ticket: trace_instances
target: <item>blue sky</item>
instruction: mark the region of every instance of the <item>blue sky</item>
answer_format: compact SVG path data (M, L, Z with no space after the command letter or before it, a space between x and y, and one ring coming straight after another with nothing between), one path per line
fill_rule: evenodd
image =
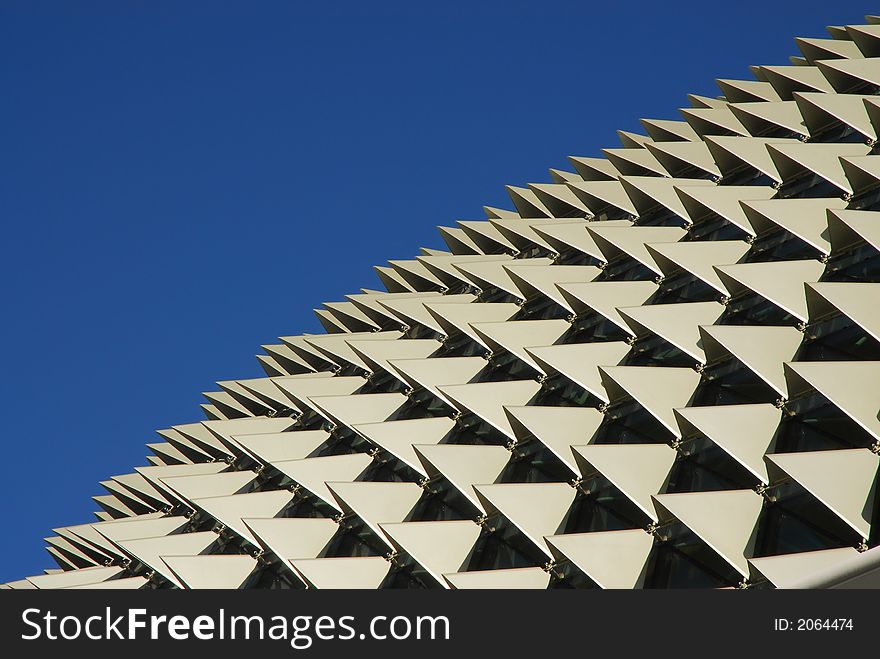
M442 8L414 9L411 3L333 3L332 9L305 8L300 2L1 1L0 6L0 278L2 289L0 412L2 445L0 583L53 566L42 541L52 527L90 521L100 481L142 464L155 429L202 419L198 404L216 380L260 376L254 353L278 336L320 330L310 309L364 287L380 287L370 267L391 258L411 258L421 246L443 247L434 227L461 219L483 219L482 204L510 207L503 185L548 181L547 167L566 167L566 155L597 155L600 148L618 146L614 129L639 130L638 118L676 118L688 92L717 95L714 77L747 78L749 64L784 64L795 51L793 36L823 36L825 24L861 23L866 8L850 2L751 2L597 3L583 2L445 2Z

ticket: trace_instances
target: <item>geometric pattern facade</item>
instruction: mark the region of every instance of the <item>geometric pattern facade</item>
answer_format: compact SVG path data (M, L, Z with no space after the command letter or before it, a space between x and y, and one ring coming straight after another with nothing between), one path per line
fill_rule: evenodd
M422 249L418 256L375 268L385 290L363 290L315 311L327 333L284 337L258 357L267 377L219 382L203 406L207 420L161 429L145 465L102 482L97 521L56 529L46 544L59 568L3 586L10 588L785 588L830 567L851 563L880 543L880 504L876 496L880 437L880 19L868 16L866 25L829 27L830 39L796 39L800 54L786 66L753 66L753 80L719 80L720 98L693 96L680 121L642 120L646 135L619 132L622 147L603 150L601 157L571 157L572 171L551 170L552 182L508 188L514 210L486 208L487 219L439 228L448 250Z

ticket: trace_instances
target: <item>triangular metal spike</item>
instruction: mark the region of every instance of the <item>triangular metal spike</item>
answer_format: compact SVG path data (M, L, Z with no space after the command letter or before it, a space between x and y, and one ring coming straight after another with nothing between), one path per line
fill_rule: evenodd
M715 98L694 94L687 94L688 98L693 108L722 108L727 105L727 101L721 98Z
M726 562L744 577L748 578L749 568L747 560L751 555L755 541L757 522L763 506L762 497L750 490L726 490L718 491L665 494L653 496L658 516L663 524L675 518L688 528Z
M568 223L544 225L535 228L535 232L542 237L560 254L570 251L574 251L601 261L604 257L595 242L586 229L587 223ZM631 220L603 220L603 226L631 226Z
M490 220L491 224L497 228L502 235L517 249L521 251L527 251L536 247L551 249L535 231L534 228L553 224L558 220L548 219L531 219L525 220L517 219L515 220Z
M241 492L247 492L256 478L256 473L248 471L233 471L217 474L197 475L191 476L167 477L162 479L162 483L186 502L196 498L232 495Z
M254 545L258 545L258 541L246 524L242 521L244 517L269 518L276 517L291 501L293 496L288 490L273 490L226 496L221 496L196 499L192 500L192 504L212 517L220 523Z
M654 142L645 144L646 149L649 145L661 142L692 141L699 141L700 138L686 122L670 120L648 119L640 119L640 122Z
M656 522L657 518L650 497L663 491L676 458L676 451L664 444L595 444L587 446L576 446L572 448L582 476L586 481L598 474L607 479L647 516Z
M622 399L631 398L637 402L666 428L674 437L679 437L679 429L673 413L674 408L685 407L689 403L700 380L700 375L690 368L635 366L623 366L609 367L599 366L603 382L612 403Z
M750 581L756 582L765 580L778 589L782 588L797 587L798 583L802 581L805 575L819 572L840 564L858 555L857 550L851 547L793 553L749 559L750 573Z
M456 223L484 253L489 254L509 252L515 250L515 246L501 233L495 225L488 221L478 221L460 220Z
M504 405L525 405L540 391L541 385L532 380L491 382L441 386L437 388L462 412L471 412L509 438L513 439L514 435L503 409Z
M338 364L347 363L364 370L368 370L367 366L351 349L348 342L352 340L367 341L391 341L401 337L402 333L398 331L387 331L385 332L373 332L347 333L343 335L318 335L306 337L306 342L317 349Z
M698 141L696 142L669 142L650 144L646 145L646 149L651 152L661 165L674 176L684 176L689 172L693 172L697 175L692 177L692 183L698 183L700 174L719 178L721 174L704 142Z
M550 575L540 567L527 567L525 568L516 568L460 572L444 574L443 576L453 588L461 590L472 589L483 590L490 589L494 590L511 589L515 590L534 589L547 589Z
M657 290L657 284L649 281L600 281L574 284L559 284L558 288L576 314L580 315L591 311L597 313L606 318L626 332L632 334L628 326L620 316L617 310L618 306L634 306L646 302Z
M453 336L460 333L479 343L481 338L472 330L472 323L488 322L503 322L511 319L519 312L520 307L514 303L499 303L436 305L431 304L425 307L446 336Z
M747 130L725 104L719 107L705 108L689 108L679 109L680 113L685 119L704 140L709 135L718 136L748 136L749 134Z
M424 339L399 339L393 342L374 342L350 341L349 346L370 369L373 374L385 372L396 376L396 371L387 363L391 359L410 359L427 358L441 348L442 343L434 339L428 338Z
M541 372L541 366L532 357L525 347L551 345L555 343L568 332L571 326L566 320L556 319L546 319L544 320L528 320L504 322L478 323L471 323L471 327L482 343L495 353L507 352L514 355L537 371Z
M618 311L624 320L630 327L637 338L655 336L659 337L691 357L699 363L704 363L706 359L699 329L699 325L710 325L718 321L726 309L723 304L712 302L695 302L671 304L658 304L633 307L618 307Z
M615 366L621 364L630 350L630 346L624 341L603 341L592 343L579 343L527 348L526 350L533 358L543 372L549 375L559 373L604 402L608 402L606 392L602 384L598 366Z
M496 288L517 297L519 296L519 290L511 279L505 267L505 262L481 262L456 265L459 270L484 289ZM536 258L523 261L518 267L527 267L548 266L553 262L548 259Z
M835 186L843 192L851 195L853 191L840 162L840 157L866 155L871 148L863 144L842 144L804 143L784 144L776 143L767 145L767 150L784 182L794 179L806 172L811 172Z
M839 93L855 93L868 89L873 89L880 85L880 57L872 58L825 60L817 63L817 69L825 79L829 80L828 89L820 89L816 91L835 91Z
M720 266L715 266L716 271L731 296L751 291L766 299L801 321L807 321L806 297L804 291L804 282L817 282L825 270L824 263L812 260L800 260L798 261L781 261L758 263L748 263Z
M463 255L441 256L421 256L417 257L436 277L444 282L446 286L451 288L459 286L473 284L472 280L455 267L456 264L465 264L469 262L498 261L509 261L513 258L508 254L493 254L489 255Z
M706 437L750 472L762 483L768 483L767 471L763 458L771 446L781 418L781 411L771 404L746 404L679 408L673 411L679 424L683 441L688 441L696 437Z
M255 559L248 555L166 556L161 557L187 589L234 589L242 587L257 566Z
M552 217L562 218L569 217L584 217L591 214L589 210L577 196L576 197L564 182L552 184L529 184L529 187L538 199L550 212ZM576 181L581 180L580 177L574 176L571 180Z
M782 138L767 138L755 137L745 138L722 136L708 136L705 141L724 176L731 176L746 168L753 170L768 177L776 183L782 183L782 176L768 150L768 146L777 144L782 145L803 145L798 140Z
M480 527L472 521L454 521L410 522L380 525L397 550L407 554L444 588L449 588L448 582L444 579L443 574L458 572L471 551L480 534Z
M311 588L324 589L375 589L379 587L389 572L392 565L383 557L379 556L302 559L289 560L289 563L307 586Z
M626 589L641 588L644 584L649 556L654 543L652 536L641 529L557 535L548 537L547 542L556 557L567 559L601 588L612 589Z
M746 80L718 79L716 83L729 102L742 102L765 101L770 102L782 100L772 85L766 82Z
M458 305L471 303L476 299L474 295L468 294L459 294L457 295L446 295L423 299L404 299L389 301L381 301L380 304L390 310L408 327L424 327L439 334L443 334L443 328L439 325L434 317L428 310L427 303L433 306L449 304L454 304Z
M581 178L586 181L607 180L615 180L620 173L611 162L604 158L581 157L569 156L568 159Z
M782 363L793 359L801 345L803 334L792 327L738 325L716 325L699 327L703 347L708 363L722 361L727 355L732 355L772 388L782 397L786 397L787 389Z
M325 456L273 463L274 467L324 502L339 511L338 504L326 486L327 481L353 481L367 468L372 461L371 456L361 453Z
M279 378L276 382L277 386L289 397L298 410L305 412L311 410L316 411L309 399L313 397L335 395L345 395L352 394L363 386L365 381L362 377L354 376L345 377L317 378L290 380Z
M553 217L552 212L546 207L532 190L515 186L507 185L506 189L521 218L530 218Z
M538 548L551 559L552 555L544 537L558 534L575 497L576 490L566 483L512 483L477 486L476 491L490 515L496 512L504 516Z
M407 398L404 394L397 392L390 393L376 393L356 395L326 396L310 397L309 400L322 416L332 423L349 428L356 424L380 422L393 419L395 413L407 402Z
M835 39L822 39L797 37L795 41L799 49L803 54L809 64L814 65L817 60L842 59L860 59L864 57L857 45L850 41Z
M818 282L806 285L807 302L811 324L838 313L849 318L876 340L880 342L880 306L863 304L866 299L880 299L880 283L856 282Z
M663 208L682 218L686 222L690 222L687 212L681 201L675 187L682 187L686 188L714 186L712 181L698 179L621 176L620 181L635 207L640 215L646 215L655 211L658 207Z
M340 527L332 519L322 518L245 518L241 521L248 527L263 549L270 552L280 559L309 559L318 557Z
M380 527L380 523L403 522L421 497L422 489L418 484L405 482L328 482L327 487L338 503L344 515L356 515L383 541L390 545L387 538Z
M380 447L423 476L428 476L413 446L414 442L422 445L439 443L455 429L455 422L447 417L426 417L428 418L409 419L380 423L355 425L353 429L371 442Z
M863 241L880 251L880 223L876 223L874 213L870 211L850 210L829 210L828 215L830 236L832 245L832 251L841 253Z
M748 253L750 246L744 241L732 240L716 241L704 241L669 243L647 244L645 245L665 277L669 277L680 271L684 271L709 285L720 293L727 293L713 266L726 263L731 264L739 262Z
M507 270L510 277L519 290L523 298L528 301L533 300L548 299L552 300L570 312L573 312L557 287L557 284L565 283L586 282L594 280L601 274L601 270L593 266L571 265L557 265L538 267L529 267L523 268L510 265Z
M512 457L505 447L490 445L446 444L428 445L415 444L413 448L422 463L429 478L444 477L451 484L479 510L483 510L474 488L475 485L495 483Z
M880 361L821 361L819 362L792 362L784 364L785 372L789 395L791 399L805 395L814 390L820 393L880 442L880 417L878 410L876 391L880 390Z
M596 223L589 226L588 230L604 255L609 262L619 255L624 255L640 263L659 275L660 271L650 254L645 247L645 243L653 243L676 242L684 238L688 233L677 227L655 226L633 227L610 227L600 226Z
M42 589L70 588L72 587L106 582L112 579L117 578L123 573L123 568L116 566L96 566L93 567L53 574L49 574L31 577L27 579L35 588Z
M445 357L443 358L392 360L389 363L413 389L425 389L442 401L453 407L455 406L439 387L443 385L464 384L471 382L486 366L486 361L481 357Z
M649 137L627 131L618 130L616 132L624 148L633 149L642 148L644 144L653 140Z
M516 439L520 442L533 438L548 448L570 471L573 478L579 471L571 449L573 445L582 445L590 441L604 419L602 413L595 409L587 407L525 406L504 406Z
M762 66L758 68L758 73L772 85L782 100L791 100L793 92L802 91L835 92L834 88L820 69L810 66Z
M796 137L808 138L810 133L799 110L798 104L794 100L789 101L746 103L733 103L729 105L730 109L747 129L751 135L760 136L781 131L786 138L788 132Z
M874 25L849 25L844 28L846 36L854 42L864 57L875 57L880 56L880 26Z
M437 228L442 238L450 250L455 254L484 254L483 250L464 230L459 227L450 227L438 226Z
M744 212L754 230L755 235L767 234L778 228L784 229L825 255L830 253L830 237L828 229L827 210L831 208L845 208L846 202L841 199L821 199L799 198L797 199L774 199L766 201L742 201L742 207Z
M766 455L768 471L772 484L790 477L865 539L870 536L876 489L876 481L880 458L869 449L841 449L826 451L813 451Z
M840 162L854 196L864 195L880 186L880 156L876 155L841 157Z
M878 136L877 132L870 119L866 106L866 102L875 97L865 95L835 94L798 92L793 95L795 101L806 125L811 133L818 134L838 123L849 126L857 131L867 139L876 140Z
M217 535L211 531L206 531L151 538L120 541L119 545L125 552L156 572L176 586L182 589L183 585L175 574L161 558L162 555L173 555L177 556L202 554L217 541Z
M668 176L669 172L661 164L650 152L643 148L623 148L619 149L603 149L602 152L623 175L644 176Z
M566 184L572 191L588 208L593 215L600 218L626 219L637 214L637 212L625 190L619 180L609 181L599 180L597 181L574 182Z
M488 219L516 219L520 217L518 212L514 210L503 209L484 205L483 209Z

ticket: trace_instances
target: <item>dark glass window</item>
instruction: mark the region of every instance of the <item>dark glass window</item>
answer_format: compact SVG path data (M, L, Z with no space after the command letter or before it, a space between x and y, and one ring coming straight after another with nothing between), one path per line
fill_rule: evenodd
M671 470L666 492L670 493L698 491L710 491L740 489L751 489L759 484L759 479L722 449L706 438L700 437L681 444L681 453L677 458Z
M526 301L521 308L519 313L515 316L514 320L564 319L568 317L570 312L555 301L542 295Z
M727 308L717 324L736 325L773 325L782 326L789 325L797 327L801 320L760 295L750 291L733 297L728 303Z
M629 335L626 331L604 316L591 310L577 318L570 329L564 334L559 343L569 344L602 341L621 341L626 339Z
M494 518L491 522L497 529L493 532L489 532L484 528L466 562L465 570L469 571L531 567L541 566L547 562L547 557L519 532L505 521Z
M707 365L703 370L701 379L694 395L692 405L697 406L760 403L775 403L781 395L735 357L730 357Z
M406 560L404 564L393 567L378 588L385 589L423 589L436 587L436 580L428 574L417 564L410 560Z
M601 475L597 475L582 483L564 523L563 534L621 530L647 527L651 519L619 490Z
M672 524L673 532L669 539L663 542L656 542L649 558L645 588L715 588L733 586L743 581L741 575L716 554L701 540L681 524Z
M634 223L638 226L673 226L682 227L689 222L677 214L663 206L658 206L650 210L640 214ZM703 177L693 177L696 178L705 178Z
M530 404L538 406L560 406L597 407L603 403L600 399L562 375L554 375L542 381L542 388Z
M602 274L596 281L621 281L644 280L653 280L658 276L655 272L643 264L627 255L624 254L616 257L609 262L603 270Z
M603 421L595 433L596 439L595 443L602 444L653 443L671 443L675 438L671 432L637 402L630 400L612 405L607 410Z
M745 261L750 263L759 262L817 259L823 256L823 252L786 230L780 228L760 234L753 242Z
M450 484L446 478L441 476L433 478L405 521L437 521L475 519L481 514L480 510L456 488Z
M880 342L846 316L840 314L824 319L807 327L803 344L796 357L796 361L844 360L880 360Z
M842 250L834 249L827 263L825 272L820 281L845 281L880 282L880 252L875 248L865 243Z
M668 342L661 337L653 334L639 336L632 344L632 348L622 364L632 366L651 366L692 367L699 362L692 356L686 353L676 346Z
M569 468L551 451L542 443L534 439L530 439L519 443L514 447L511 459L506 466L497 482L506 483L530 483L567 482L574 477Z
M779 188L778 198L808 198L841 197L845 192L828 181L814 173L810 171L806 171L801 175L791 180L783 182L783 185Z
M788 481L770 491L773 501L764 507L759 523L755 551L755 556L765 556L819 550L847 546L855 546L859 541L858 534L794 481Z
M717 301L721 298L721 293L701 279L684 270L679 270L663 278L660 282L658 292L649 300L648 304L658 304L688 302Z
M357 518L343 520L340 527L319 555L320 558L381 556L388 552L381 540Z
M786 402L786 410L779 428L776 452L789 452L846 448L869 448L874 444L874 438L866 431L820 393L814 391L812 394Z

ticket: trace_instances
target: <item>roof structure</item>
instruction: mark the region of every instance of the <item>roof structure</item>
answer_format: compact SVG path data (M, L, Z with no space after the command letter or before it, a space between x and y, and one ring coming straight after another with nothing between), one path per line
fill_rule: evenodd
M718 80L720 97L693 96L680 121L644 119L645 136L620 131L621 146L569 159L574 170L551 169L551 181L507 187L513 209L485 208L487 217L439 228L448 250L424 249L416 257L375 267L385 291L364 289L315 310L327 333L283 337L258 357L267 377L224 381L205 395L204 420L161 429L145 465L103 481L95 521L59 528L45 541L57 567L2 588L644 588L856 585L880 566L880 507L877 491L880 445L880 172L875 142L880 132L880 27L871 25L828 28L834 39L798 39L796 65L753 67L754 80Z

